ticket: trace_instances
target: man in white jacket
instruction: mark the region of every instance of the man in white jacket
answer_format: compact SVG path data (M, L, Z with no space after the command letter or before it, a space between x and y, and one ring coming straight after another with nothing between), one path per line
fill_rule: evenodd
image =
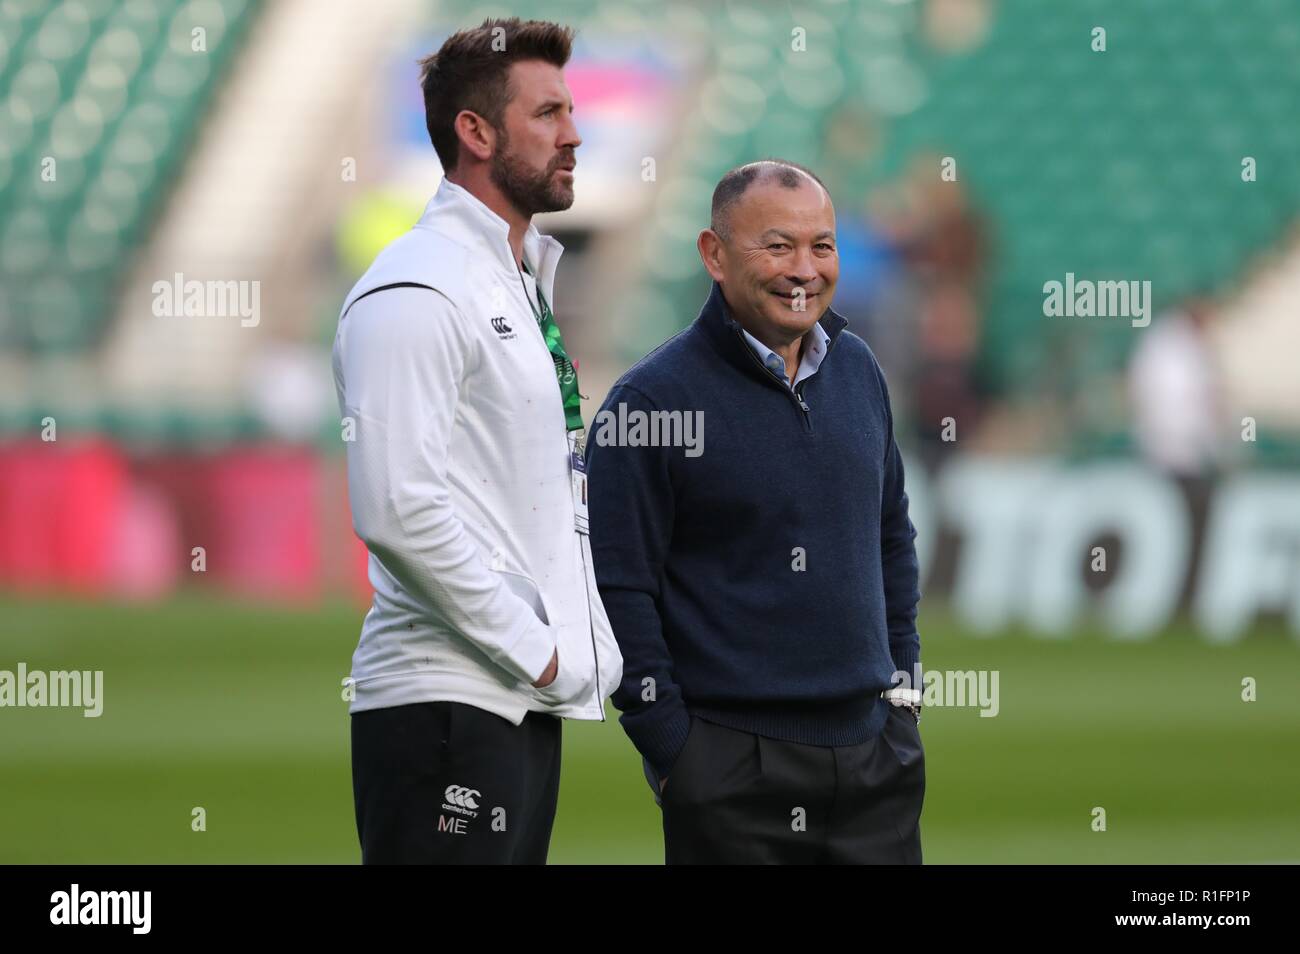
M511 18L456 33L421 65L428 129L446 175L416 226L384 249L344 302L334 347L334 372L341 410L355 437L347 445L349 495L356 532L367 545L374 599L353 658L352 757L356 818L364 863L544 863L557 802L563 718L605 720L605 699L620 683L623 663L595 585L587 527L582 425L576 375L551 311L555 270L562 247L531 224L532 215L571 206L577 134L562 70L569 57L573 31L555 24Z

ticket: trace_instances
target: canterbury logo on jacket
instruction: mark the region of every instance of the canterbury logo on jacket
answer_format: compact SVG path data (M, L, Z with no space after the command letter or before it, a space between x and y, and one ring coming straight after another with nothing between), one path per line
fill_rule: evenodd
M369 578L375 592L353 660L354 712L426 701L455 701L477 706L519 724L530 709L578 719L604 719L604 700L622 679L622 660L595 584L589 538L576 532L565 418L552 358L527 298L509 243L507 223L461 187L444 179L416 226L385 248L345 300L332 355L341 414L355 422L355 440L347 443L349 497L355 530L369 548ZM562 245L529 226L523 253L549 302ZM558 647L557 679L543 690L532 687Z

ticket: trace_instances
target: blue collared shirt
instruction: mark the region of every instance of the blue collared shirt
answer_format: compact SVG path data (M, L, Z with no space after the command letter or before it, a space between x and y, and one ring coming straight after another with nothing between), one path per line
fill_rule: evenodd
M742 333L752 349L766 367L787 383L787 387L793 389L801 381L816 372L826 354L829 336L818 321L807 334L812 335L811 339L804 342L799 368L793 381L788 380L784 360L742 327Z

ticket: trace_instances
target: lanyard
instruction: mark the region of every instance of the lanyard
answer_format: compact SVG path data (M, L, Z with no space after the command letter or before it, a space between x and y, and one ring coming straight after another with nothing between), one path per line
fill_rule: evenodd
M539 282L535 280L540 307L540 313L527 293L527 287L525 283L525 295L541 330L547 347L551 354L559 386L568 431L581 430L583 426L578 385L577 373L565 349L561 333L543 293ZM531 277L533 273L524 262L524 268Z

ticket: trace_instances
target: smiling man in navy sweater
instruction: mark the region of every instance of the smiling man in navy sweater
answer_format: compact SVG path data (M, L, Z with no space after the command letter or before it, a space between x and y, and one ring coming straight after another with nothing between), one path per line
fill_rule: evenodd
M592 546L598 587L624 658L624 679L613 697L662 808L667 863L921 863L919 823L925 785L919 714L918 562L885 378L871 350L830 307L838 276L834 213L829 194L815 174L793 163L768 159L727 172L714 191L711 226L698 236L699 253L715 283L698 319L629 370L612 389L601 411L652 422L650 433L624 430L623 439L591 440L587 450ZM703 415L704 452L665 445L652 425L675 412Z

